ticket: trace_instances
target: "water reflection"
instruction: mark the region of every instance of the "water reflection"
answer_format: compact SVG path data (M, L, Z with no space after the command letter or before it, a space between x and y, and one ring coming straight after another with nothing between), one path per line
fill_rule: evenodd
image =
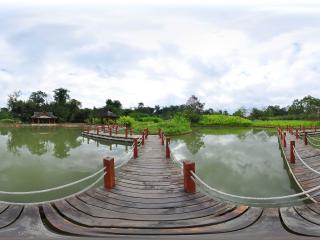
M105 157L114 157L116 165L128 159L130 147L112 142L82 138L80 129L64 128L50 128L42 127L40 128L21 128L13 129L0 128L0 190L7 191L29 191L49 188L65 184L79 179L89 175L102 168L103 164L102 159ZM19 201L39 201L64 196L90 184L87 181L83 186L79 186L61 191L39 196L21 197L16 198L0 195L0 200L5 200L10 201L14 200Z
M279 150L277 138L275 132L255 129L199 129L189 135L177 137L172 144L172 149L175 155L179 159L185 159L194 160L196 163L197 174L207 183L213 187L230 193L251 196L263 197L284 195L297 192L296 185L289 176L286 167Z

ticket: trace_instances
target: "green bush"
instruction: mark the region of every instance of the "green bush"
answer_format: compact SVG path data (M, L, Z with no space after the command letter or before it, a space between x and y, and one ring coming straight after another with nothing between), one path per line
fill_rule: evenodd
M144 117L139 121L146 122L151 122L158 123L163 121L164 120L158 117Z
M226 125L231 126L251 126L253 122L247 119L237 116L217 115L203 115L200 120L199 123L200 125L209 126L215 125L226 126Z
M15 120L11 119L2 119L1 118L0 123L15 123Z
M117 121L118 124L127 126L128 127L134 126L133 125L135 121L132 117L128 116L121 116Z
M318 121L297 120L296 120L257 120L253 121L253 126L260 127L284 127L289 126L293 127L306 126L304 127L313 126L320 126L320 122Z
M159 128L161 128L167 136L168 135L173 135L187 133L192 131L190 121L181 115L179 114L177 114L173 119L161 122L160 124L159 122Z
M173 119L164 121L165 120L161 120L159 123L151 121L148 122L134 121L132 128L133 127L135 133L140 133L146 128L148 128L150 134L156 134L158 133L158 129L160 128L164 131L166 135L173 135L187 133L192 131L190 125L190 121L187 120L187 119L180 115L176 115Z

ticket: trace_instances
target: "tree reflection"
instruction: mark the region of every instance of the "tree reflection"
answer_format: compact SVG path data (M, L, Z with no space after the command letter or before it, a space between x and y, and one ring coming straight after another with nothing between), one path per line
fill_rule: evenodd
M81 141L82 140L78 139L79 135L79 129L50 128L21 128L17 129L12 129L8 130L7 150L18 155L20 150L24 149L22 148L27 148L32 154L40 156L48 152L51 147L54 153L54 156L58 158L63 158L68 157L71 149L79 147L81 145Z
M203 147L204 147L205 144L203 140L203 135L202 133L197 131L198 132L194 132L191 134L189 134L178 137L178 139L183 140L186 145L186 146L190 153L195 154Z

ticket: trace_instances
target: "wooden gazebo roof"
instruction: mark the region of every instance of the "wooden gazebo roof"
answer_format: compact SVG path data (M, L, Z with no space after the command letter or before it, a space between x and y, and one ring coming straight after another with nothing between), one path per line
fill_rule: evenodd
M101 109L97 109L95 115L96 117L105 118L116 118L118 117L117 114L116 114L105 108L99 108Z
M35 119L57 119L56 115L55 117L54 114L51 112L34 112L34 115L30 118Z

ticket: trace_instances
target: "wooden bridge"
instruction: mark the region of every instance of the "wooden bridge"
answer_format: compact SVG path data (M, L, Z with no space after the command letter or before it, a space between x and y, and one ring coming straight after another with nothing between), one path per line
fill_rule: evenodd
M166 146L162 145L159 136L150 135L140 147L138 155L116 172L115 181L115 186L109 189L102 187L94 188L74 197L55 202L37 205L25 206L0 204L0 238L39 238L66 239L76 237L100 237L144 239L157 235L156 239L266 239L312 239L312 237L320 237L320 205L316 203L293 207L271 208L251 207L239 204L230 204L210 198L198 190L193 193L186 193L183 172L173 162L171 158L167 158ZM308 153L316 154L315 150L300 144L300 139L296 145L302 156L309 156ZM296 166L295 174L303 176L303 169ZM289 160L290 151L286 150L286 154ZM313 184L318 184L316 179ZM90 136L95 134L91 131Z

